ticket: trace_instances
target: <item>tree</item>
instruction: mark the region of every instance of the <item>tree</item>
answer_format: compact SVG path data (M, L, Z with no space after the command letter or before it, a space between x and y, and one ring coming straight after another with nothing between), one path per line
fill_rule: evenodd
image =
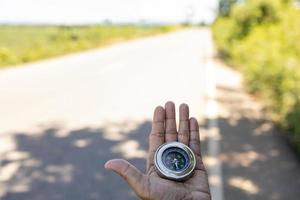
M218 15L221 16L229 16L229 15L231 11L232 6L238 2L238 0L220 0L219 2L218 11Z

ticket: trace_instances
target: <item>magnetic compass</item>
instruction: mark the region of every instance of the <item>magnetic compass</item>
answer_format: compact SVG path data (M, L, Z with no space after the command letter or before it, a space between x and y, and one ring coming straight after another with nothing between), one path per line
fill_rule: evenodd
M194 154L190 148L182 143L176 142L169 142L171 143L166 143L160 146L156 151L154 159L155 165L158 173L161 177L177 181L183 181L188 179L193 173L196 163L195 155Z

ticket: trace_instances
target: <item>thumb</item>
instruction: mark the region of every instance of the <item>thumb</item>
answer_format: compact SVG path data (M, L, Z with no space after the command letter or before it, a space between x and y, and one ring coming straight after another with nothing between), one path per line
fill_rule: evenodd
M141 188L140 188L142 184L141 183L143 180L144 179L144 175L134 166L127 161L122 159L112 159L114 160L110 160L105 163L105 168L109 170L111 170L115 172L121 176L133 189L138 195L141 191Z

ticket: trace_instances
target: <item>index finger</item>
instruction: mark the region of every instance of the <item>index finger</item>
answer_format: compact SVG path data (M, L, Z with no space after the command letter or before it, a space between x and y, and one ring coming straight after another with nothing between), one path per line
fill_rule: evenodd
M165 111L163 107L159 106L155 109L154 113L151 132L149 136L149 149L147 161L147 172L150 168L150 167L154 165L154 156L155 152L159 146L165 142Z

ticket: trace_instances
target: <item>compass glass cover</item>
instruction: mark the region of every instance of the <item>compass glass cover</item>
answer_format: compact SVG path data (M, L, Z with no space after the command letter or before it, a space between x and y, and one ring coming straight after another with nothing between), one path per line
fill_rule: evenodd
M180 171L185 170L188 166L189 162L189 158L187 153L183 150L180 148L176 147L172 147L165 150L162 155L162 159L164 166L170 170L175 171Z

